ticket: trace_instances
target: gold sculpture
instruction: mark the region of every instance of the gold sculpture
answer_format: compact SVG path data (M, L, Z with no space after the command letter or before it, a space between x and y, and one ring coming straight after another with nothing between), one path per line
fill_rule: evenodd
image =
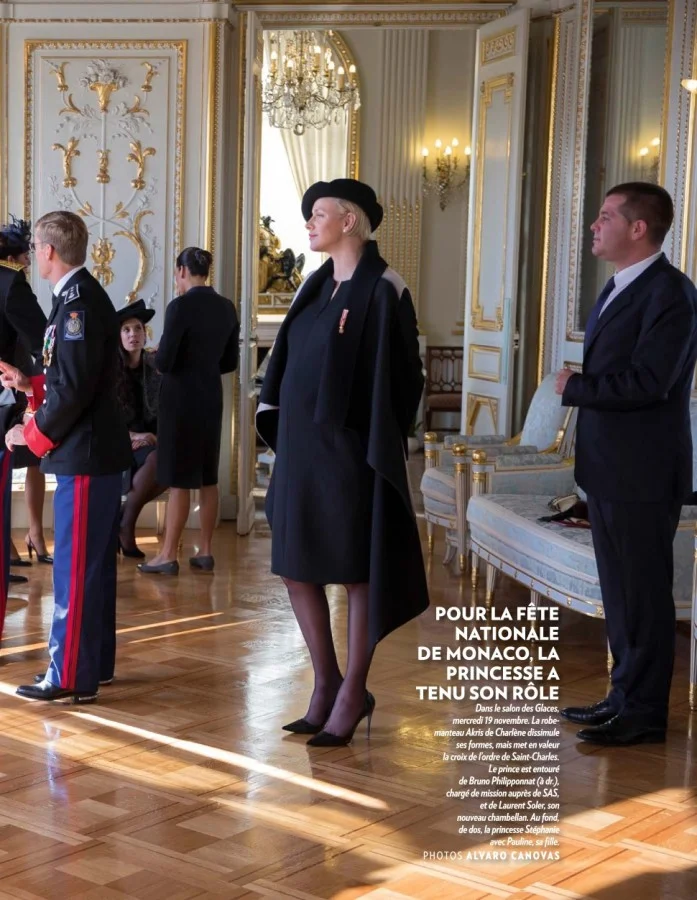
M259 241L259 260L258 281L260 293L294 293L300 286L302 282L302 271L305 260L304 254L296 256L290 247L282 251L280 240L271 227L272 218L268 216L261 218Z

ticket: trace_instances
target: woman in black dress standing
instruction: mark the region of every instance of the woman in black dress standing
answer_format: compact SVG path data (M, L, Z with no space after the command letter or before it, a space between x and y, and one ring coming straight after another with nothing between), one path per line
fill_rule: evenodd
M313 184L302 200L312 250L328 253L330 259L304 282L278 334L264 380L257 419L259 433L277 454L267 500L267 513L272 530L272 571L285 580L294 612L310 652L315 676L314 690L305 717L283 727L293 733L312 734L311 746L347 745L362 717L372 717L376 699L365 689L376 642L427 608L428 599L421 547L406 473L406 441L424 387L416 318L410 294L400 276L386 265L370 235L381 223L382 211L372 188L351 178ZM340 672L332 636L325 584L342 583L348 592L348 651L345 677Z
M12 469L25 469L25 498L29 527L24 540L30 559L35 551L40 563L53 564L53 557L48 554L43 528L43 518L46 478L39 468L40 460L25 446L16 446L12 455ZM39 374L40 369L33 359L31 351L39 350L47 319L34 297L33 304L25 310L27 318L21 338L17 335L14 351L14 363L21 371ZM26 273L31 264L30 248L32 232L30 222L13 218L11 223L0 227L0 259L24 267ZM13 541L11 542L10 566L28 566L32 564L20 558ZM26 395L18 392L16 402L26 408ZM30 332L34 335L33 347L24 343ZM12 581L27 581L20 576L10 576Z
M211 253L199 248L189 247L181 252L177 258L175 279L180 295L167 306L164 328L154 363L163 376L160 396L158 429L157 482L170 490L163 544L159 554L151 561L137 566L142 573L178 574L177 549L189 513L191 489L199 489L200 540L198 554L189 560L193 568L210 571L214 568L211 543L218 512L218 476L223 406L221 374L232 372L238 365L239 322L233 304L206 284L212 260Z
M132 447L132 464L125 487L126 499L122 512L119 535L119 550L126 557L145 559L145 554L136 546L135 529L138 517L146 503L158 496L163 490L157 482L157 419L161 376L155 365L154 353L144 350L147 338L145 325L155 316L155 311L146 307L145 302L141 299L117 311L120 327L119 366L117 377L117 396L124 411Z

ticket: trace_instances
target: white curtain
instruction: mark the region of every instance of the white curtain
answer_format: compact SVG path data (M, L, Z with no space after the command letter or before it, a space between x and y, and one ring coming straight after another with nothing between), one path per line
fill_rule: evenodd
M346 177L348 164L348 121L343 121L343 115L340 124L332 124L320 130L310 126L302 136L298 136L288 129L280 129L299 199L301 198L309 186L319 180L328 181L338 178ZM264 53L263 80L267 77L270 54L270 32L264 32Z
M318 181L329 181L347 176L348 123L342 121L339 125L333 124L321 129L311 127L301 136L295 135L290 129L280 129L298 194L301 198L310 185Z

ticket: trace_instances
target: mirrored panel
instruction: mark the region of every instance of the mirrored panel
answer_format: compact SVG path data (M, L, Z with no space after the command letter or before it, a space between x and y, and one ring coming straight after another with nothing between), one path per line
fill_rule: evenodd
M591 225L595 220L607 190L619 183L636 180L659 182L666 53L669 0L637 4L635 0L628 3L595 3L591 45L590 81L586 146L586 171L583 210L583 232L580 271L580 288L576 306L575 330L582 333L595 300L615 268L593 256Z
M301 199L306 189L317 180L329 181L341 177L358 177L358 126L360 110L360 74L350 50L340 34L334 31L284 30L263 32L263 61L260 98L262 112L259 202L260 216L259 229L257 349L257 370L260 376L279 328L303 279L324 261L323 255L311 251L301 208ZM274 463L274 454L257 439L255 481L258 495L265 493Z

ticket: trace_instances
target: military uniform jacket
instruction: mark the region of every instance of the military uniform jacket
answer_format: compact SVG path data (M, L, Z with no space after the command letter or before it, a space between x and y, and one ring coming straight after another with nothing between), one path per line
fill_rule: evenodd
M30 450L42 458L41 471L62 475L111 475L129 468L132 459L128 432L115 390L119 333L117 316L110 299L96 279L84 267L74 274L54 300L43 339L44 384L41 379L32 379L34 390L32 405L36 414L25 430L25 437Z

